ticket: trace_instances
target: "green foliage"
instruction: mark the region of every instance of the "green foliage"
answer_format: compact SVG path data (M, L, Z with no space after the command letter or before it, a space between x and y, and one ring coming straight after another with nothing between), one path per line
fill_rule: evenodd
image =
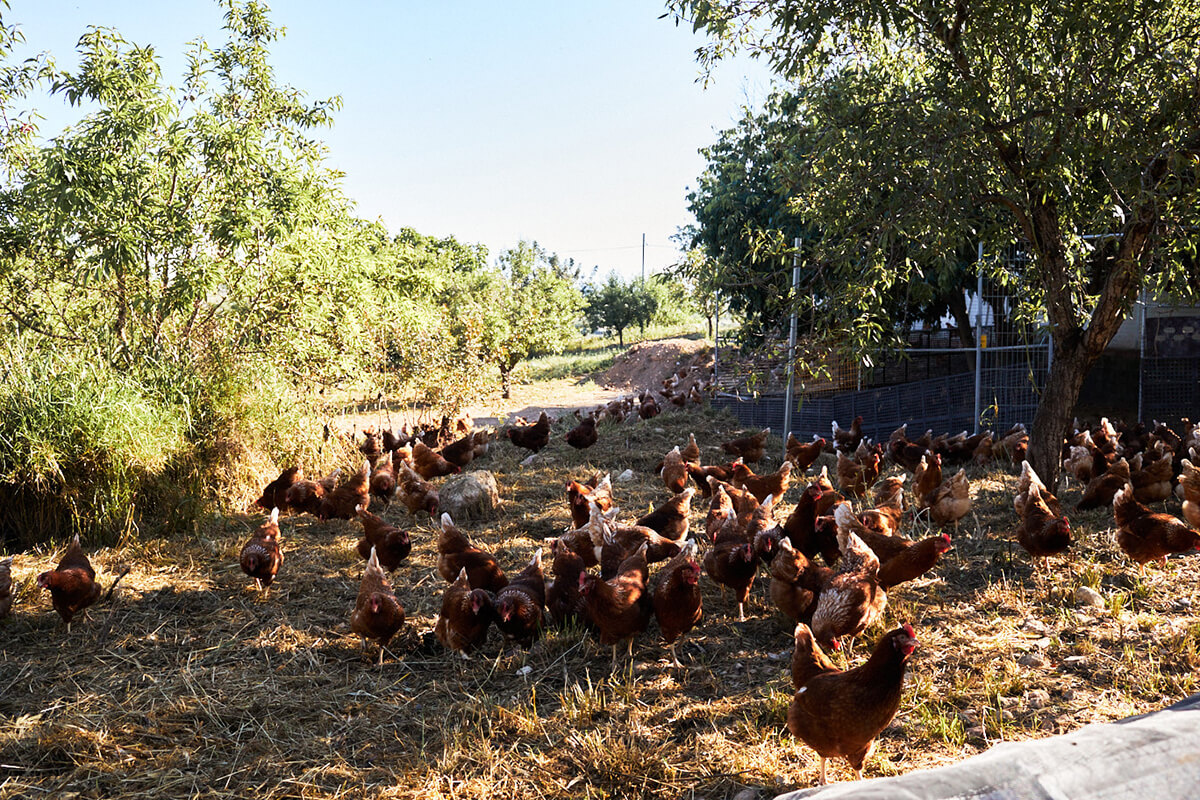
M1194 270L1195 228L1200 219L1200 118L1196 114L1195 89L1200 58L1200 8L1191 3L1154 0L1116 7L1108 3L1029 3L837 2L671 0L669 7L714 38L700 57L707 62L741 46L759 54L792 83L814 137L794 172L793 204L822 232L814 253L838 291L827 318L862 347L886 337L886 310L899 289L933 266L938 281L955 270L963 241L980 240L993 255L1014 241L1026 241L1031 257L1028 267L1014 268L995 259L981 267L1029 310L1046 314L1054 348L1053 366L1032 435L1030 457L1042 477L1057 477L1057 444L1088 368L1106 347L1140 289L1183 295L1200 291ZM1088 234L1106 234L1098 244Z
M806 220L797 193L804 189L809 164L819 139L811 111L796 93L776 92L759 113L746 112L736 127L721 132L717 143L700 151L709 161L688 201L698 224L681 232L680 241L694 251L680 264L679 273L694 283L712 305L718 290L727 295L729 308L743 319L742 336L756 342L766 333L780 333L792 310L796 310L802 331L845 317L847 302L861 297L864 277L853 271L859 264L843 270L819 255L823 245L820 227ZM953 248L950 261L908 252L908 241L900 239L889 249L891 261L908 259L914 268L881 290L873 286L866 291L880 296L867 310L865 320L879 331L869 339L873 348L890 343L886 334L907 332L916 322L934 322L950 312L965 319L964 286L974 287L974 244L965 240ZM800 266L799 296L792 297L792 267ZM850 319L863 319L863 309L853 308Z
M625 283L617 274L611 273L604 283L585 287L586 304L585 315L589 329L601 329L618 336L619 343L624 346L624 329L635 325L642 329L653 321L660 305L660 296L652 289L652 283L638 278Z
M16 67L0 62L0 119L17 121L15 106L43 74L53 95L89 110L60 136L39 148L29 147L30 131L11 127L0 137L8 179L0 189L0 330L23 377L7 385L0 428L0 494L22 502L6 519L28 516L20 535L37 539L75 529L112 537L139 526L147 513L171 524L187 522L211 502L243 502L249 460L312 458L322 429L309 412L322 390L363 380L453 409L483 391L481 344L448 335L464 284L457 276L484 272L487 250L404 231L392 238L381 226L353 219L313 130L330 122L340 100L305 101L303 93L275 81L267 49L280 34L257 1L222 0L228 41L216 48L198 40L191 48L182 91L164 85L155 53L101 27L81 36L79 68L53 72L45 59ZM0 56L8 53L17 33L0 25Z
M534 243L522 241L514 248L501 253L497 270L480 270L461 276L452 329L467 353L477 353L481 359L499 367L503 396L509 397L511 372L517 364L535 354L560 352L573 333L583 300L575 283L578 273L572 262L563 262Z
M29 546L42 539L74 529L90 533L116 534L127 528L133 501L143 477L160 470L188 451L187 422L181 415L183 407L164 397L151 395L139 381L110 367L106 362L86 359L75 353L40 348L27 337L8 337L0 347L0 359L5 365L0 388L0 489L7 510L0 525L0 538ZM40 510L33 514L18 501L19 492L38 496Z

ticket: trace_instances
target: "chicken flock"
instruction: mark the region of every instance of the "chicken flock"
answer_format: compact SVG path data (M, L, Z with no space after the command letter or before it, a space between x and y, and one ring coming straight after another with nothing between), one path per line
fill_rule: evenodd
M1072 546L1070 521L1060 502L1024 459L1029 437L1021 425L1001 434L908 437L906 425L878 444L863 435L861 416L846 430L833 423L831 438L802 442L788 435L785 460L777 470L755 474L750 465L762 461L770 429L718 444L731 461L705 465L696 435L665 453L655 472L667 493L661 503L637 519L623 518L610 475L580 475L563 482L570 526L511 574L440 509L435 479L456 473L487 453L498 433L445 419L439 431L364 432L359 469L311 480L295 465L267 485L257 503L269 516L240 549L240 566L259 591L267 594L285 562L278 521L282 512L358 521L363 529L356 550L366 563L349 621L353 634L378 644L378 664L407 619L388 577L413 551L409 532L386 522L368 508L398 500L413 516L423 513L438 521L436 572L444 582L433 636L450 652L465 660L485 645L493 625L509 647L529 649L549 626L579 626L610 650L613 669L655 625L673 666L683 668L676 647L710 612L743 618L753 582L762 574L770 600L792 629L792 699L785 722L789 731L816 751L824 784L827 758L844 758L859 777L876 738L898 711L907 663L920 644L911 624L877 633L866 661L843 671L825 653L845 649L879 628L890 593L934 570L953 545L951 533L971 510L971 488L963 466L1004 459L1020 470L1012 536L1040 568ZM1104 419L1097 427L1077 430L1063 443L1063 470L1085 488L1076 510L1112 505L1116 544L1137 567L1200 548L1200 424L1181 437L1165 425L1118 427ZM94 571L76 536L55 568L36 577L69 629L73 619L101 598ZM590 447L601 434L597 421L633 412L645 419L647 395L611 411L603 407L583 416L562 438L573 448ZM553 421L544 413L535 421L520 421L502 432L512 445L536 453L550 445ZM0 618L9 613L13 601L11 557L0 562ZM728 605L718 610L703 608L701 580L718 585ZM1175 495L1183 501L1183 520L1150 507ZM795 485L794 509L781 520L775 510ZM904 533L921 519L928 536L914 541ZM692 504L698 494L708 506L693 526ZM896 475L882 475L888 463L899 468Z

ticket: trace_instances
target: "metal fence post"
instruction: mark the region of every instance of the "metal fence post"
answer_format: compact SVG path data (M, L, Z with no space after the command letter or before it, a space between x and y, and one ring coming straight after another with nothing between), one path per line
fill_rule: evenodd
M720 352L719 341L720 293L718 288L714 292L714 325L713 329L714 337L714 354L713 377L713 384L714 392L719 391L719 380L720 376L719 367L719 358Z
M793 268L793 290L788 350L787 379L785 394L784 425L781 434L783 441L783 460L786 460L786 448L788 435L791 431L792 409L794 398L794 384L795 352L797 336L797 311L798 291L800 276L800 238L796 237L794 241Z
M1138 324L1139 368L1138 393L1138 421L1145 421L1143 392L1145 365L1145 334L1146 312L1146 294L1144 290L1139 294L1137 318Z
M981 428L982 374L982 340L983 336L982 325L983 283L982 275L983 241L977 243L977 286L975 328L975 376L974 399L974 428L973 433L979 433Z

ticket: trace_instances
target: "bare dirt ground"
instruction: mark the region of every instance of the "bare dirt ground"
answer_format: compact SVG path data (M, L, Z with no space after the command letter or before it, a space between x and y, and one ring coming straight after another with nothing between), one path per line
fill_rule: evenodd
M477 426L501 425L515 416L533 420L543 411L556 420L577 410L588 410L622 396L646 390L661 391L663 380L686 368L689 374L677 385L685 393L691 385L707 378L713 361L711 346L703 341L685 338L672 338L638 343L618 357L609 369L593 375L513 384L510 399L502 398L498 389L465 409ZM345 432L373 427L393 427L413 420L413 415L397 408L386 413L375 410L344 415L338 418L337 425Z

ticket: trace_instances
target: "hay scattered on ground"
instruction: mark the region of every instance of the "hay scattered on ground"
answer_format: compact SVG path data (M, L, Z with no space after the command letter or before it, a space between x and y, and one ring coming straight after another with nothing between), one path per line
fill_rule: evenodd
M202 529L93 554L105 585L125 564L133 567L110 603L92 608L67 634L34 577L57 562L57 552L18 553L13 567L19 593L12 617L0 623L0 798L36 796L83 798L341 798L731 797L748 786L777 792L815 784L817 758L783 731L789 695L790 628L773 613L760 573L743 623L736 622L736 607L705 579L705 620L678 647L687 669L672 669L654 628L636 642L634 664L611 675L608 651L577 631L553 631L527 654L506 652L495 630L487 647L467 664L443 650L431 634L444 584L435 572L434 525L393 505L382 516L411 529L415 551L392 578L410 619L380 669L347 628L363 565L354 550L359 524L290 516L282 519L283 569L267 596L259 596L237 565L237 551L262 514L223 518ZM955 534L956 549L933 576L891 592L885 627L911 621L922 643L910 666L901 713L883 735L866 773L883 776L958 761L1000 740L1031 739L1158 708L1195 691L1200 655L1196 558L1176 559L1141 576L1116 550L1106 509L1073 516L1079 541L1071 562L1057 561L1050 576L1034 576L1025 553L1006 539L1016 520L1010 502L1015 475L973 471L976 510ZM501 519L468 532L515 571L568 522L562 482L595 471L635 470L636 481L615 486L623 517L637 516L667 495L651 471L663 453L695 431L709 463L722 459L716 443L734 433L728 417L690 410L617 426L602 422L600 444L578 453L557 438L528 468L518 466L527 454L499 441L482 465L496 472L504 502ZM1104 609L1079 609L1071 598L1079 585L1096 587L1108 600ZM855 660L863 657L882 628L870 631ZM832 779L852 777L841 762L834 762ZM704 505L698 502L692 521L702 524ZM1062 496L1070 506L1079 494L1077 486Z

